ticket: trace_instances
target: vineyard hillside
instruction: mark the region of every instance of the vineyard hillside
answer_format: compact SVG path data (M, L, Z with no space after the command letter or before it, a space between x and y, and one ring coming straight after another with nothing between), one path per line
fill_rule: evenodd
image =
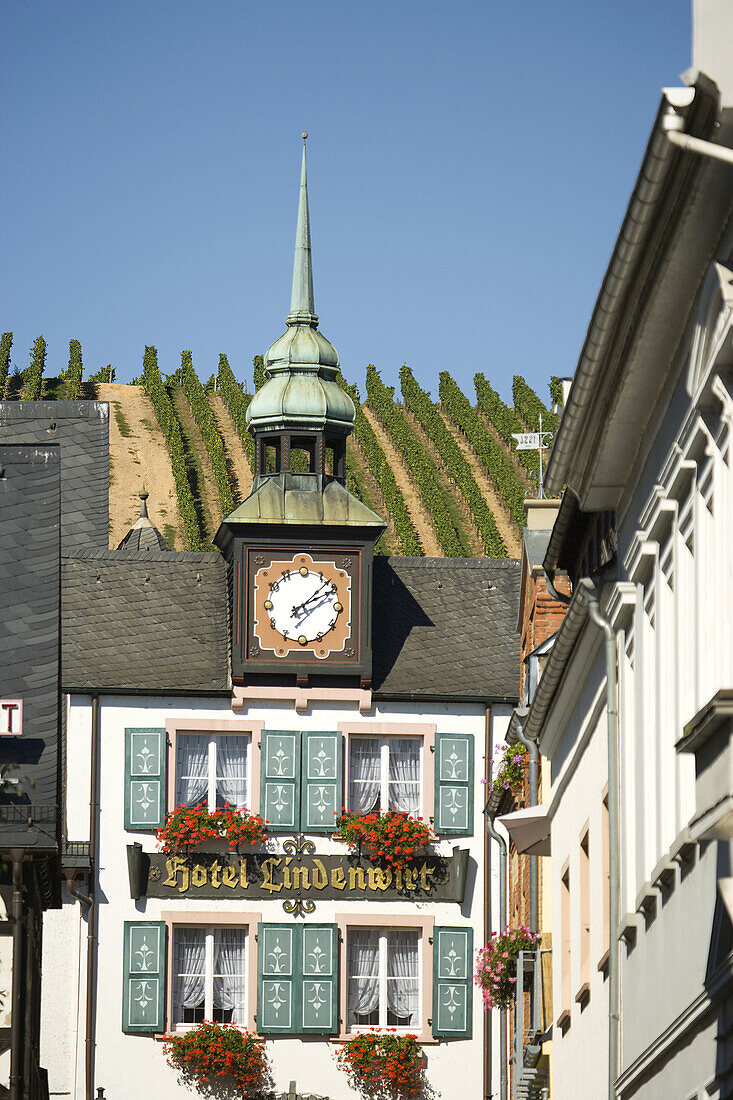
M504 402L483 372L476 374L473 392L464 392L447 371L442 371L434 395L422 388L406 365L399 372L400 394L385 383L376 367L368 366L362 389L341 376L339 382L355 401L355 428L346 448L349 489L389 522L377 546L377 553L415 556L518 557L524 521L523 498L537 494L538 452L515 452L512 437L515 432L537 431L540 415L544 429L555 432L558 416L518 375L513 380L511 405ZM35 340L27 367L14 364L12 332L0 337L0 396L5 400L97 398L110 403L110 547L116 547L139 513L139 492L146 487L150 517L174 550L212 549L215 532L222 519L248 495L252 481L253 447L244 419L251 396L264 382L262 357L256 356L247 380L241 382L222 353L215 373L203 382L190 351L182 351L180 365L168 376L161 372L155 347L146 347L141 375L130 385L114 383L114 367L103 368L85 380L81 343L69 341L69 367L57 377L47 377L45 339ZM552 378L549 393L554 399L559 388Z

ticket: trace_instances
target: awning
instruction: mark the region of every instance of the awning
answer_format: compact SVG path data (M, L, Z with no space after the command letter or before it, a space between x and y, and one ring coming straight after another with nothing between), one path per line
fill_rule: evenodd
M550 821L547 813L548 807L544 805L537 805L499 816L497 820L506 828L519 853L547 856L551 855L550 836Z

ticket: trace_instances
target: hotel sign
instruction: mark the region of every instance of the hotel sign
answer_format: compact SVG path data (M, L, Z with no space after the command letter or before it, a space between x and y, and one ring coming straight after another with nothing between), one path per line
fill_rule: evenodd
M0 736L18 736L22 735L23 716L23 703L21 699L0 699Z
M315 855L311 841L285 841L283 853L258 852L245 854L200 852L188 854L145 853L139 843L127 846L131 897L225 899L280 899L287 912L312 912L317 900L464 901L469 852L455 847L450 857L428 856L410 861L406 868L395 870L347 855Z

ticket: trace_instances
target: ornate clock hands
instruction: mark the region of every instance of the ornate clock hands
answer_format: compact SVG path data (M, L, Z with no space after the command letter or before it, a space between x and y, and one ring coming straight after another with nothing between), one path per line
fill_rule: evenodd
M334 585L329 580L324 580L322 584L305 600L301 604L293 606L292 611L292 615L296 615L300 612L305 610L306 606L319 596L323 594L325 595L324 589L333 591L337 591Z

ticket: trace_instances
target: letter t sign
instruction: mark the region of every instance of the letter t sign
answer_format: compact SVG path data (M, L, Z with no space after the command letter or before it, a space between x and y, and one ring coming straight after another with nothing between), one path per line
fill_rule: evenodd
M21 699L0 699L0 736L13 736L22 735L22 722L23 704Z

